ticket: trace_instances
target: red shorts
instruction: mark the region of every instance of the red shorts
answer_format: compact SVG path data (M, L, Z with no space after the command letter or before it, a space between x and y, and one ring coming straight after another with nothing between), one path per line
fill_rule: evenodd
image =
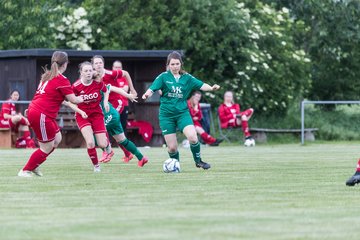
M201 121L195 121L193 120L194 125L202 128L202 126L200 122Z
M92 129L94 133L106 133L106 130L104 116L102 113L94 112L95 113L90 113L90 116L88 113L88 118L86 119L82 118L80 114L76 113L75 117L76 119L77 124L80 130L84 127L87 126L91 126Z
M44 114L34 109L29 108L28 113L28 120L32 129L33 129L36 136L39 142L49 142L54 140L55 139L55 135L60 131L60 129L55 119L51 118L50 118Z

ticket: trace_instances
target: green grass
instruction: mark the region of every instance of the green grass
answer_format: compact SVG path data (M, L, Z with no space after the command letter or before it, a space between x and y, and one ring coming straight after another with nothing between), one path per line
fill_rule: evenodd
M343 143L334 144L323 143L301 146L297 144L287 145L264 145L253 148L247 148L240 146L211 147L203 148L203 158L211 163L213 168L209 172L194 168L189 149L181 149L182 165L182 174L162 174L162 163L167 157L165 148L142 149L152 161L142 169L138 168L135 161L125 164L120 162L120 150L116 150L115 158L109 164L103 165L101 174L94 174L84 149L57 149L42 168L45 177L26 179L16 177L17 172L24 163L32 150L0 150L0 224L0 239L160 239L358 239L360 220L360 187L346 187L344 182L353 173L359 151L359 143Z

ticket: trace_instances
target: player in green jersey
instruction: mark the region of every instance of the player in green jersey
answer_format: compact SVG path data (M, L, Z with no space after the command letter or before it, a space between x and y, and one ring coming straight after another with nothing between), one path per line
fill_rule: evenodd
M159 75L154 81L148 90L143 94L142 98L145 99L151 97L154 92L160 90L161 92L159 118L160 127L164 136L168 149L169 157L174 158L179 160L179 153L177 147L177 142L176 133L177 129L184 133L184 134L190 143L190 148L197 168L209 169L211 166L207 163L202 161L200 151L200 145L194 125L187 106L187 99L193 90L212 91L218 90L220 86L216 84L212 86L200 80L185 72L182 67L183 63L180 53L174 51L168 55L167 62L167 71Z
M102 100L100 104L104 114L105 124L108 134L114 137L119 146L123 146L127 150L133 154L138 158L138 167L142 167L148 162L148 158L141 153L133 142L126 138L121 124L119 112L109 103L109 111L106 111L103 100L106 99L104 95L109 94L110 91L115 92L122 95L126 97L131 101L136 101L137 97L136 94L126 93L123 89L107 84L108 91L105 93L101 92L102 96ZM109 162L111 158L104 157L99 161L104 163ZM108 154L104 154L105 156Z

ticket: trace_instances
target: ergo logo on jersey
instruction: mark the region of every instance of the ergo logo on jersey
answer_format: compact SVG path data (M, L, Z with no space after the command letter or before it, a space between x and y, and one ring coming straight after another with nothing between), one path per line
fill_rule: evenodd
M97 99L99 95L97 92L94 93L82 95L80 95L83 99L85 101L90 100Z

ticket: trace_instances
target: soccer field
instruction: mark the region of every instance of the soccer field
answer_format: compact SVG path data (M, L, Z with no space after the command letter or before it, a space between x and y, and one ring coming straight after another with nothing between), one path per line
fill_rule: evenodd
M122 155L118 148L112 162L102 165L102 171L99 175L92 172L92 168L85 149L57 149L42 167L43 176L26 179L17 177L17 172L26 161L32 150L0 150L0 194L1 198L0 217L0 239L173 239L358 239L360 222L360 185L352 188L345 186L345 181L354 171L356 159L360 154L360 143L332 143L331 144L258 146L254 148L246 148L241 146L207 147L202 148L203 159L212 164L212 169L206 171L195 168L189 149L180 149L182 173L178 174L166 174L162 172L162 162L167 158L166 149L162 148L141 149L150 159L150 163L143 168L138 168L134 159L127 165L119 161Z

